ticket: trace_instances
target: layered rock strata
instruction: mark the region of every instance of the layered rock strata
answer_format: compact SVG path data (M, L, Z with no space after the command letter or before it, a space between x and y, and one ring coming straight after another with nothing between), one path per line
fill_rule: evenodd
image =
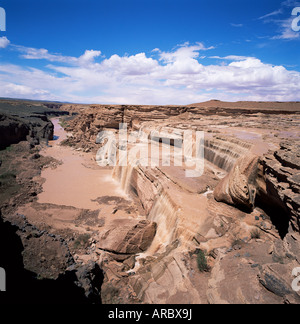
M259 104L255 107L247 105L224 107L224 103L211 103L211 105L180 107L116 106L70 106L63 109L79 113L81 117L70 122L67 130L74 132L67 142L75 147L96 152L99 147L96 140L99 131L110 130L117 136L119 123L127 123L129 131L144 132L149 141L168 143L160 135L161 141L150 135L153 131L162 133L170 131L177 134L183 130L205 131L204 154L206 167L204 175L188 181L184 176L185 168L157 166L153 168L139 165L132 167L115 167L114 175L127 193L141 202L148 220L157 223L156 234L151 245L143 254L120 264L120 257L112 256L107 250L102 256L102 266L106 273L102 290L105 302L172 302L219 303L274 303L289 302L298 303L299 299L296 294L287 288L288 278L283 274L297 264L297 252L289 252L293 244L299 244L298 234L290 234L299 229L297 169L299 164L294 157L288 158L287 150L281 143L283 138L290 138L294 146L298 132L299 114L296 105L287 110L278 104L269 107ZM212 271L208 274L196 274L197 268L192 252L198 249L205 250ZM277 261L285 264L279 271ZM235 278L231 270L233 266L235 270ZM282 216L284 220L275 221Z
M92 235L88 240L79 236L87 247L82 256L74 255L84 264L92 260L103 269L104 277L101 289L96 285L82 284L100 295L103 303L299 303L299 294L291 288L292 270L300 265L299 248L299 166L297 141L299 137L299 106L292 104L285 108L279 103L231 103L211 102L206 104L187 106L114 106L92 105L64 105L60 107L77 117L68 122L67 130L73 133L65 143L80 151L91 151L95 154L102 144L96 139L100 131L106 130L117 136L119 123L127 123L129 131L144 132L147 139L160 147L168 143L168 133L179 135L183 130L205 131L204 149L205 169L201 176L187 179L185 171L190 171L186 165L175 166L173 156L169 167L162 164L162 156L158 158L158 165L152 167L135 164L126 166L118 165L111 169L113 178L118 181L132 203L141 206L141 214L127 212L127 216L117 217L118 205L107 212L106 219L100 222L94 212L86 211L76 218L76 226L92 224L99 221L99 229L88 232ZM81 273L85 283L87 278L95 279L96 265L91 274L76 270L78 265L72 265L66 270ZM170 155L179 148L170 141ZM64 233L71 245L73 235ZM152 136L153 132L160 132L165 135ZM193 154L195 150L194 144L191 148ZM122 143L118 143L118 148L122 148ZM129 148L135 144L130 142Z

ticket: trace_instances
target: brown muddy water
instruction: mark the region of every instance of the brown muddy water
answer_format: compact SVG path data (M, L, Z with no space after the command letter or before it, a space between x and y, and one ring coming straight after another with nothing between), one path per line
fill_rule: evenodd
M95 200L100 197L109 196L115 196L123 198L128 198L119 185L111 176L112 171L106 168L102 168L97 165L92 154L79 152L69 147L59 145L61 141L67 138L67 134L59 124L59 119L55 117L52 121L54 125L54 135L55 140L49 142L50 146L43 150L43 154L54 158L62 162L56 169L48 168L42 171L41 177L45 179L43 186L43 192L38 197L38 202L60 205L71 206L78 208L94 210L99 209L99 205Z

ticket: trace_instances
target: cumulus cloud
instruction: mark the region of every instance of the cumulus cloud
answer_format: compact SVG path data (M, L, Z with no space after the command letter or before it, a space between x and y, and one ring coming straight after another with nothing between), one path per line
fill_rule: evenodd
M101 51L90 50L86 50L84 54L83 55L79 57L78 62L84 63L82 64L90 63L94 62L95 58L101 56Z
M158 62L151 58L147 58L145 53L140 53L135 55L129 56L120 57L119 55L113 55L108 59L104 60L101 65L101 70L106 72L117 73L125 76L126 75L130 76L131 75L143 75L148 74L154 71L158 66Z
M10 41L6 38L8 37L3 36L5 37L0 37L0 48L6 48L10 43Z
M205 51L210 50L215 48L213 46L206 48L202 43L198 43L195 45L191 45L187 42L182 45L180 45L174 50L170 52L162 52L158 49L154 49L158 51L160 56L160 60L166 63L172 63L176 62L180 60L186 60L186 59L190 60L199 57L199 51Z
M46 69L39 69L8 64L0 64L0 96L20 97L77 102L96 103L139 104L188 104L194 102L208 100L212 98L223 100L300 100L300 73L295 71L289 71L285 67L268 64L254 57L230 55L224 57L218 56L209 57L222 60L222 64L205 65L203 53L214 48L206 47L201 43L191 44L185 43L174 48L170 51L162 51L157 48L152 51L150 57L145 53L120 56L115 54L108 58L103 57L101 51L93 50L88 50L78 57L70 57L59 54L53 54L43 49L17 48L24 60L43 59L47 61Z

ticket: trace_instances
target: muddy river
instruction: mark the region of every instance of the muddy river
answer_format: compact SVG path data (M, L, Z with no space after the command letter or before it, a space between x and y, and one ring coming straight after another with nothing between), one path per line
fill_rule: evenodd
M106 168L102 168L97 165L92 154L83 153L66 146L59 146L60 142L67 137L67 134L59 124L59 119L55 117L52 121L54 125L54 140L49 142L49 146L42 153L45 155L50 156L62 162L56 169L48 168L42 171L41 177L45 179L43 186L43 192L38 197L38 203L47 203L59 205L72 206L78 208L94 210L99 209L99 204L95 200L100 197L107 196L117 196L123 198L128 198L121 189L119 184L111 177L112 170Z

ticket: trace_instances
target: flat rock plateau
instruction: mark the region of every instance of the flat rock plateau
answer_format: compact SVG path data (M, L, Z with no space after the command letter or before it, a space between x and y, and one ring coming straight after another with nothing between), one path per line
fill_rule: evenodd
M88 105L13 100L0 100L0 265L7 273L7 291L2 302L42 303L164 304L300 304L300 295L292 284L295 280L295 269L300 267L300 102L223 102L215 100L183 106Z

